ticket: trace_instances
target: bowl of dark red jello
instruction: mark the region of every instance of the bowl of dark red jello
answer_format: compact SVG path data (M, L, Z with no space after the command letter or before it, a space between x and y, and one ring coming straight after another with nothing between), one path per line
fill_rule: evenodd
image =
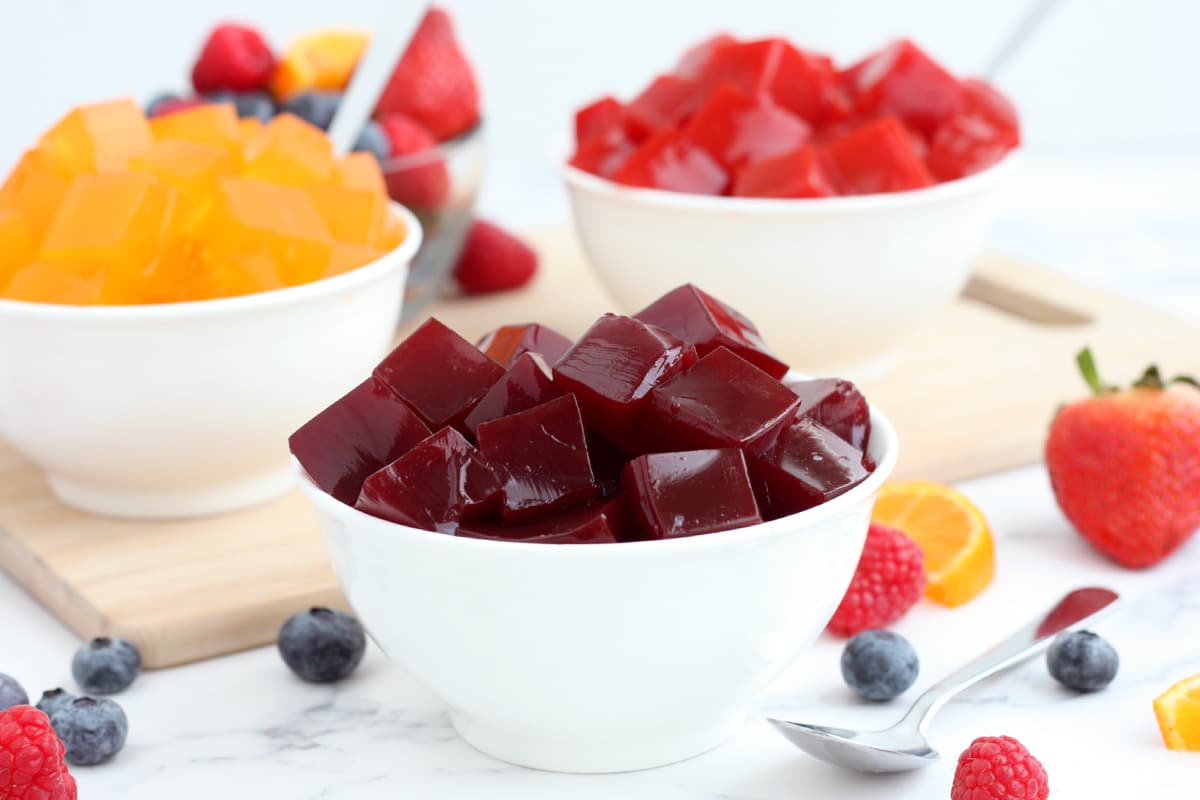
M821 632L844 592L861 553L874 497L896 462L897 440L891 425L848 381L802 378L772 354L748 319L691 285L679 287L632 317L604 315L575 341L537 324L502 327L474 345L435 320L427 321L395 349L361 384L297 431L289 440L303 488L319 509L333 563L346 596L384 652L445 701L457 733L481 751L509 762L556 771L603 772L648 768L687 758L719 745L742 725L766 684Z

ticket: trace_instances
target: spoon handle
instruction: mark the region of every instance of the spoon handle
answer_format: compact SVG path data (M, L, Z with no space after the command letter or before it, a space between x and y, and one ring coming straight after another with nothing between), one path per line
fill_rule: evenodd
M900 724L915 724L917 730L923 735L933 714L956 694L986 678L1044 652L1060 632L1092 622L1109 611L1118 598L1118 594L1108 589L1091 587L1073 590L1047 612L1020 629L1003 641L935 684L917 699Z

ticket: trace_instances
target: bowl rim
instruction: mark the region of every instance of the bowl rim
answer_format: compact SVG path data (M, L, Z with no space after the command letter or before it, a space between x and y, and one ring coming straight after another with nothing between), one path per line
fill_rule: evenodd
M389 207L405 225L407 234L400 244L371 262L337 275L293 286L230 297L168 303L113 305L77 305L23 301L0 298L0 316L81 321L87 320L120 322L162 320L172 320L230 314L289 305L312 298L356 288L408 264L415 255L423 240L423 230L419 220L408 208L389 200Z
M973 192L997 180L1012 171L1022 157L1022 146L1018 145L1006 153L999 161L972 175L921 188L894 192L814 198L775 198L714 196L622 185L572 166L563 154L564 148L557 148L553 161L564 181L570 186L618 199L652 206L726 212L783 212L795 214L868 211L937 202Z
M413 542L419 546L474 549L483 552L493 550L498 553L559 553L548 557L575 558L622 557L626 554L692 552L754 545L762 540L792 533L799 534L875 494L892 473L898 460L899 442L895 428L881 411L869 404L873 441L881 441L881 453L875 469L864 481L842 494L810 509L747 527L672 539L594 544L568 544L493 540L442 534L380 519L339 501L316 486L293 454L291 458L293 469L302 490L314 503L322 515L347 520L346 531L359 522L371 527L378 533L388 532L403 537L416 537ZM791 371L788 377L807 377ZM581 556L581 552L595 554Z

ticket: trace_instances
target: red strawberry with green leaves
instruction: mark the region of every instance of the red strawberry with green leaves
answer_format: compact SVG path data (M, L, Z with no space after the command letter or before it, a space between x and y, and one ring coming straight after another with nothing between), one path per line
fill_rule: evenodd
M1166 383L1155 366L1150 367L1131 389L1123 390L1101 383L1091 352L1085 349L1076 360L1094 395L1063 407L1052 421L1044 454L1057 503L1078 531L1101 552L1124 567L1139 568L1154 565L1174 551L1200 527L1200 388L1193 379L1181 377Z

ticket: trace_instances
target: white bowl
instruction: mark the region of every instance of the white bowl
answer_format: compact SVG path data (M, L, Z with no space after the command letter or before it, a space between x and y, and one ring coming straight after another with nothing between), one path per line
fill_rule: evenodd
M455 729L469 744L498 759L540 769L571 772L613 772L649 768L688 758L719 745L744 723L765 685L821 633L845 591L861 552L875 495L895 465L898 449L895 431L880 413L873 410L870 453L879 465L866 481L822 506L753 527L674 540L588 545L531 544L452 537L387 522L345 505L318 489L295 462L302 487L318 508L335 570L348 600L382 650L446 703Z
M898 348L919 324L958 295L968 279L971 265L982 249L997 201L997 189L1015 166L1015 151L992 167L967 178L908 192L813 199L770 199L717 197L626 187L563 164L562 172L568 189L579 239L598 276L623 307L633 313L673 287L690 282L731 305L755 322L764 336L789 362L806 372L868 380L885 372L894 363Z
M368 374L391 344L399 317L407 268L422 239L419 221L405 209L393 206L409 232L401 246L372 263L335 277L284 289L224 299L142 306L74 306L0 300L0 434L27 458L45 470L51 488L62 501L81 510L108 515L149 518L180 517L228 511L280 495L293 485L286 439L293 430Z

